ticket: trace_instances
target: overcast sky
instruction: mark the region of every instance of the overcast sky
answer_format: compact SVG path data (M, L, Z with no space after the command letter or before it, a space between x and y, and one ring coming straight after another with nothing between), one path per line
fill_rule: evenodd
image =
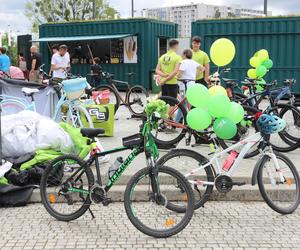
M22 34L29 32L30 28L30 23L24 15L24 9L25 3L30 0L0 0L1 7L0 10L0 32L6 31L9 29L13 30L15 33ZM280 14L300 14L300 0L269 0L269 10L273 11L273 15ZM247 8L258 9L263 9L263 0L251 0L247 1L243 0L194 0L190 2L197 3L201 3L221 5L227 5L238 4L242 6ZM184 2L181 0L153 0L149 1L141 0L135 0L135 8L137 11L137 16L140 16L141 10L144 8L151 8L164 6L179 5ZM131 10L131 0L110 0L110 4L120 12L122 17L126 17L130 16Z

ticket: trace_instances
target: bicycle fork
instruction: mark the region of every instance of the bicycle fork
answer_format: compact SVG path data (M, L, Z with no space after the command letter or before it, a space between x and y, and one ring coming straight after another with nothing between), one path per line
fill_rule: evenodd
M147 164L150 169L150 173L149 174L151 185L152 191L152 195L151 199L157 203L159 205L167 206L167 199L161 194L158 179L158 170L156 166L156 164L153 158L154 157L150 155L148 156L147 154Z
M285 181L285 179L279 165L278 159L277 158L273 151L273 150L270 146L270 151L269 153L265 153L265 155L269 156L275 165L275 169L277 174L279 175L280 181L282 183L286 182ZM272 185L276 185L276 181L273 174L271 173L270 168L267 168L266 170L269 178Z

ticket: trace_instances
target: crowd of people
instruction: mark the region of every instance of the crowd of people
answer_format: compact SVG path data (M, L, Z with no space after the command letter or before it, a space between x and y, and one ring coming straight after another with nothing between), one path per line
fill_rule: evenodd
M208 56L205 52L201 50L201 39L198 35L192 38L192 49L187 49L183 51L182 56L177 55L179 44L178 40L169 40L169 51L165 54L160 57L156 68L157 80L162 89L162 96L170 96L177 99L178 89L185 91L185 84L188 86L195 83L199 83L207 86L209 82L210 66L210 60Z

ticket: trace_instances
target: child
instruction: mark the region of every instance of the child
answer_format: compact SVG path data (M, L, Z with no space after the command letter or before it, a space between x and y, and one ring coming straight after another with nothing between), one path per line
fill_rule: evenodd
M101 83L102 67L100 65L101 61L99 57L95 57L93 60L93 65L91 67L91 85L92 87L96 87L100 85Z

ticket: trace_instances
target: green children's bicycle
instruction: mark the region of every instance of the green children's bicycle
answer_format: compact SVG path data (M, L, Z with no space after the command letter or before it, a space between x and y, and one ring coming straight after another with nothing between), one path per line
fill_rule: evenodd
M54 160L46 169L41 181L41 196L43 204L50 215L61 221L69 221L77 219L89 210L93 218L94 216L90 208L92 203L99 204L108 205L110 201L107 195L110 189L117 181L126 169L139 154L144 153L146 158L147 166L136 173L129 181L126 188L124 196L124 201L125 209L129 219L137 229L146 234L157 238L173 236L183 230L189 223L193 215L194 197L192 189L189 183L185 177L177 171L167 166L159 167L156 163L158 156L158 151L151 133L153 126L157 126L157 122L162 114L162 110L167 110L166 104L162 109L162 101L156 100L149 103L146 109L147 113L147 119L144 123L140 133L124 138L123 139L123 146L115 149L103 152L99 152L95 145L95 137L103 133L103 129L81 129L83 136L88 137L91 148L89 160L85 161L74 155L64 155ZM106 186L103 186L101 178L98 157L122 151L131 150L130 154L123 162L119 162L119 166L113 173L109 172L110 177ZM95 181L91 166L95 163L96 170L96 179Z

